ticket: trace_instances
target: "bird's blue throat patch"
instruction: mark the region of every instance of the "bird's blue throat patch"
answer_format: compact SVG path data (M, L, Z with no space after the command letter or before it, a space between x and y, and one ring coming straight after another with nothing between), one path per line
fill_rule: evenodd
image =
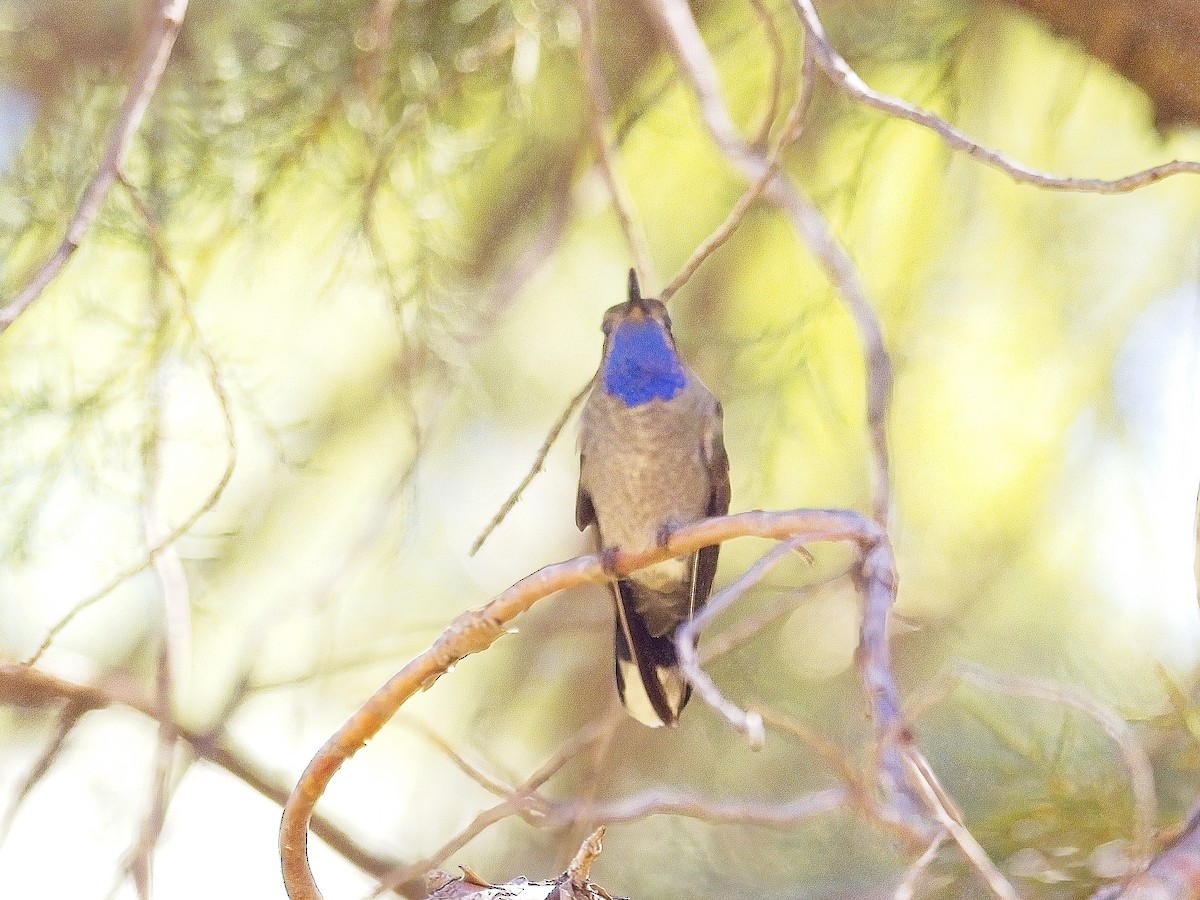
M612 337L609 353L604 365L602 375L606 392L619 398L628 406L640 406L654 399L670 400L686 385L686 374L661 325L651 320L637 321L626 320L620 323Z

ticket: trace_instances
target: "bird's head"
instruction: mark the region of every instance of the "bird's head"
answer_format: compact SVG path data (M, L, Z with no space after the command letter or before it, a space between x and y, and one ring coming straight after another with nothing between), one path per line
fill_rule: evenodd
M670 400L686 385L687 375L679 358L671 329L670 317L664 304L655 298L642 298L635 270L629 270L629 300L607 310L603 320L605 340L601 377L605 392L621 399L628 406L638 406L655 399Z

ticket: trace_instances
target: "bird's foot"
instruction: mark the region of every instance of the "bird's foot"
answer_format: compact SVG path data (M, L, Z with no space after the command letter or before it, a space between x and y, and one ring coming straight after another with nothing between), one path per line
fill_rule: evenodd
M668 549L671 538L676 530L681 527L681 523L673 519L669 519L661 524L660 524L656 532L656 544L659 549L664 550Z
M617 578L617 566L620 555L620 547L612 546L601 548L599 555L601 567L604 574L611 579Z

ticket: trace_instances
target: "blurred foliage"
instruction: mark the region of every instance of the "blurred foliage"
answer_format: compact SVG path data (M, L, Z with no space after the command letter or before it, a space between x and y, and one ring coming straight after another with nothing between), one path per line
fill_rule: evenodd
M67 610L144 554L148 488L172 525L186 520L220 477L230 446L200 350L211 347L235 417L236 470L218 505L178 542L190 587L192 665L175 684L173 707L186 724L213 725L237 684L249 684L228 734L257 759L293 777L343 717L454 617L538 566L591 549L573 527L574 435L568 430L530 491L476 558L465 551L531 461L550 423L596 367L601 311L619 298L629 257L588 144L574 7L550 0L402 0L382 30L362 0L196 3L132 152L127 175L153 211L186 298L159 271L145 223L120 185L69 268L0 343L0 654L21 660ZM1198 185L1178 178L1123 197L1054 194L1021 185L949 150L931 133L850 104L820 81L803 134L784 161L851 250L882 320L898 374L891 421L901 586L894 650L904 690L916 692L955 657L1080 685L1135 721L1157 764L1164 820L1173 821L1197 794L1196 611L1191 528L1200 451L1195 380ZM760 203L672 303L681 348L724 403L736 509L866 504L862 359L854 326L819 268L775 210ZM933 109L989 144L1055 173L1115 176L1173 157L1200 157L1196 134L1157 134L1147 100L1120 78L1016 12L957 0L830 2L820 7L833 41L871 84ZM1110 871L1132 819L1127 779L1099 730L1076 714L959 689L918 725L923 747L982 842L1029 897L1082 898ZM100 156L150 9L145 2L2 0L0 125L20 138L0 182L0 298L10 298L57 242ZM490 652L467 660L407 708L516 784L611 701L611 610L602 590L545 600ZM612 828L594 876L612 890L649 898L701 883L712 897L879 897L910 860L886 833L844 815L787 832L663 818ZM600 41L622 177L638 210L662 284L723 217L745 186L715 148L639 4L601 3ZM137 830L154 745L149 723L114 713L87 718L0 848L0 872L24 895L97 896ZM790 798L832 781L822 762L779 734L755 755L697 699L677 732L660 735L625 721L604 757L572 764L550 792L615 797L656 784L716 797ZM761 701L817 726L861 760L869 737L853 670L858 598L843 580L796 599L797 609L709 667L731 698ZM414 731L392 726L335 780L326 806L367 840L410 860L437 848L490 800ZM200 765L181 778L157 861L156 890L174 899L211 894L278 897L275 808ZM145 570L87 609L59 638L44 664L75 675L130 672L150 690L163 621L160 584ZM709 0L695 6L737 122L751 134L768 106L772 51L749 4ZM583 834L504 821L454 857L497 879L561 871ZM844 549L814 548L817 562L782 565L721 627L846 567ZM5 710L0 770L9 789L52 727L42 714ZM947 846L924 887L929 897L984 896L972 873ZM795 93L801 32L786 3L768 2L786 49L779 118ZM316 846L313 863L330 897L365 889L364 877ZM763 549L749 540L724 548L721 579L729 580ZM197 848L222 864L197 873ZM68 852L74 872L46 864Z

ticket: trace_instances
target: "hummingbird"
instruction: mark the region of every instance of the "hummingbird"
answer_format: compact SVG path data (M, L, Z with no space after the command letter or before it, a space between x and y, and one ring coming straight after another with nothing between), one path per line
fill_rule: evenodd
M581 531L595 524L598 548L638 552L664 544L672 529L728 511L730 495L728 458L724 447L721 404L679 356L666 306L657 299L642 297L635 270L629 270L628 300L607 310L603 319L604 342L600 366L581 414L580 443L581 457L575 521ZM719 546L709 546L688 557L664 561L610 582L615 604L615 677L621 700L632 717L651 727L674 726L692 691L677 662L674 633L708 599L717 567Z

